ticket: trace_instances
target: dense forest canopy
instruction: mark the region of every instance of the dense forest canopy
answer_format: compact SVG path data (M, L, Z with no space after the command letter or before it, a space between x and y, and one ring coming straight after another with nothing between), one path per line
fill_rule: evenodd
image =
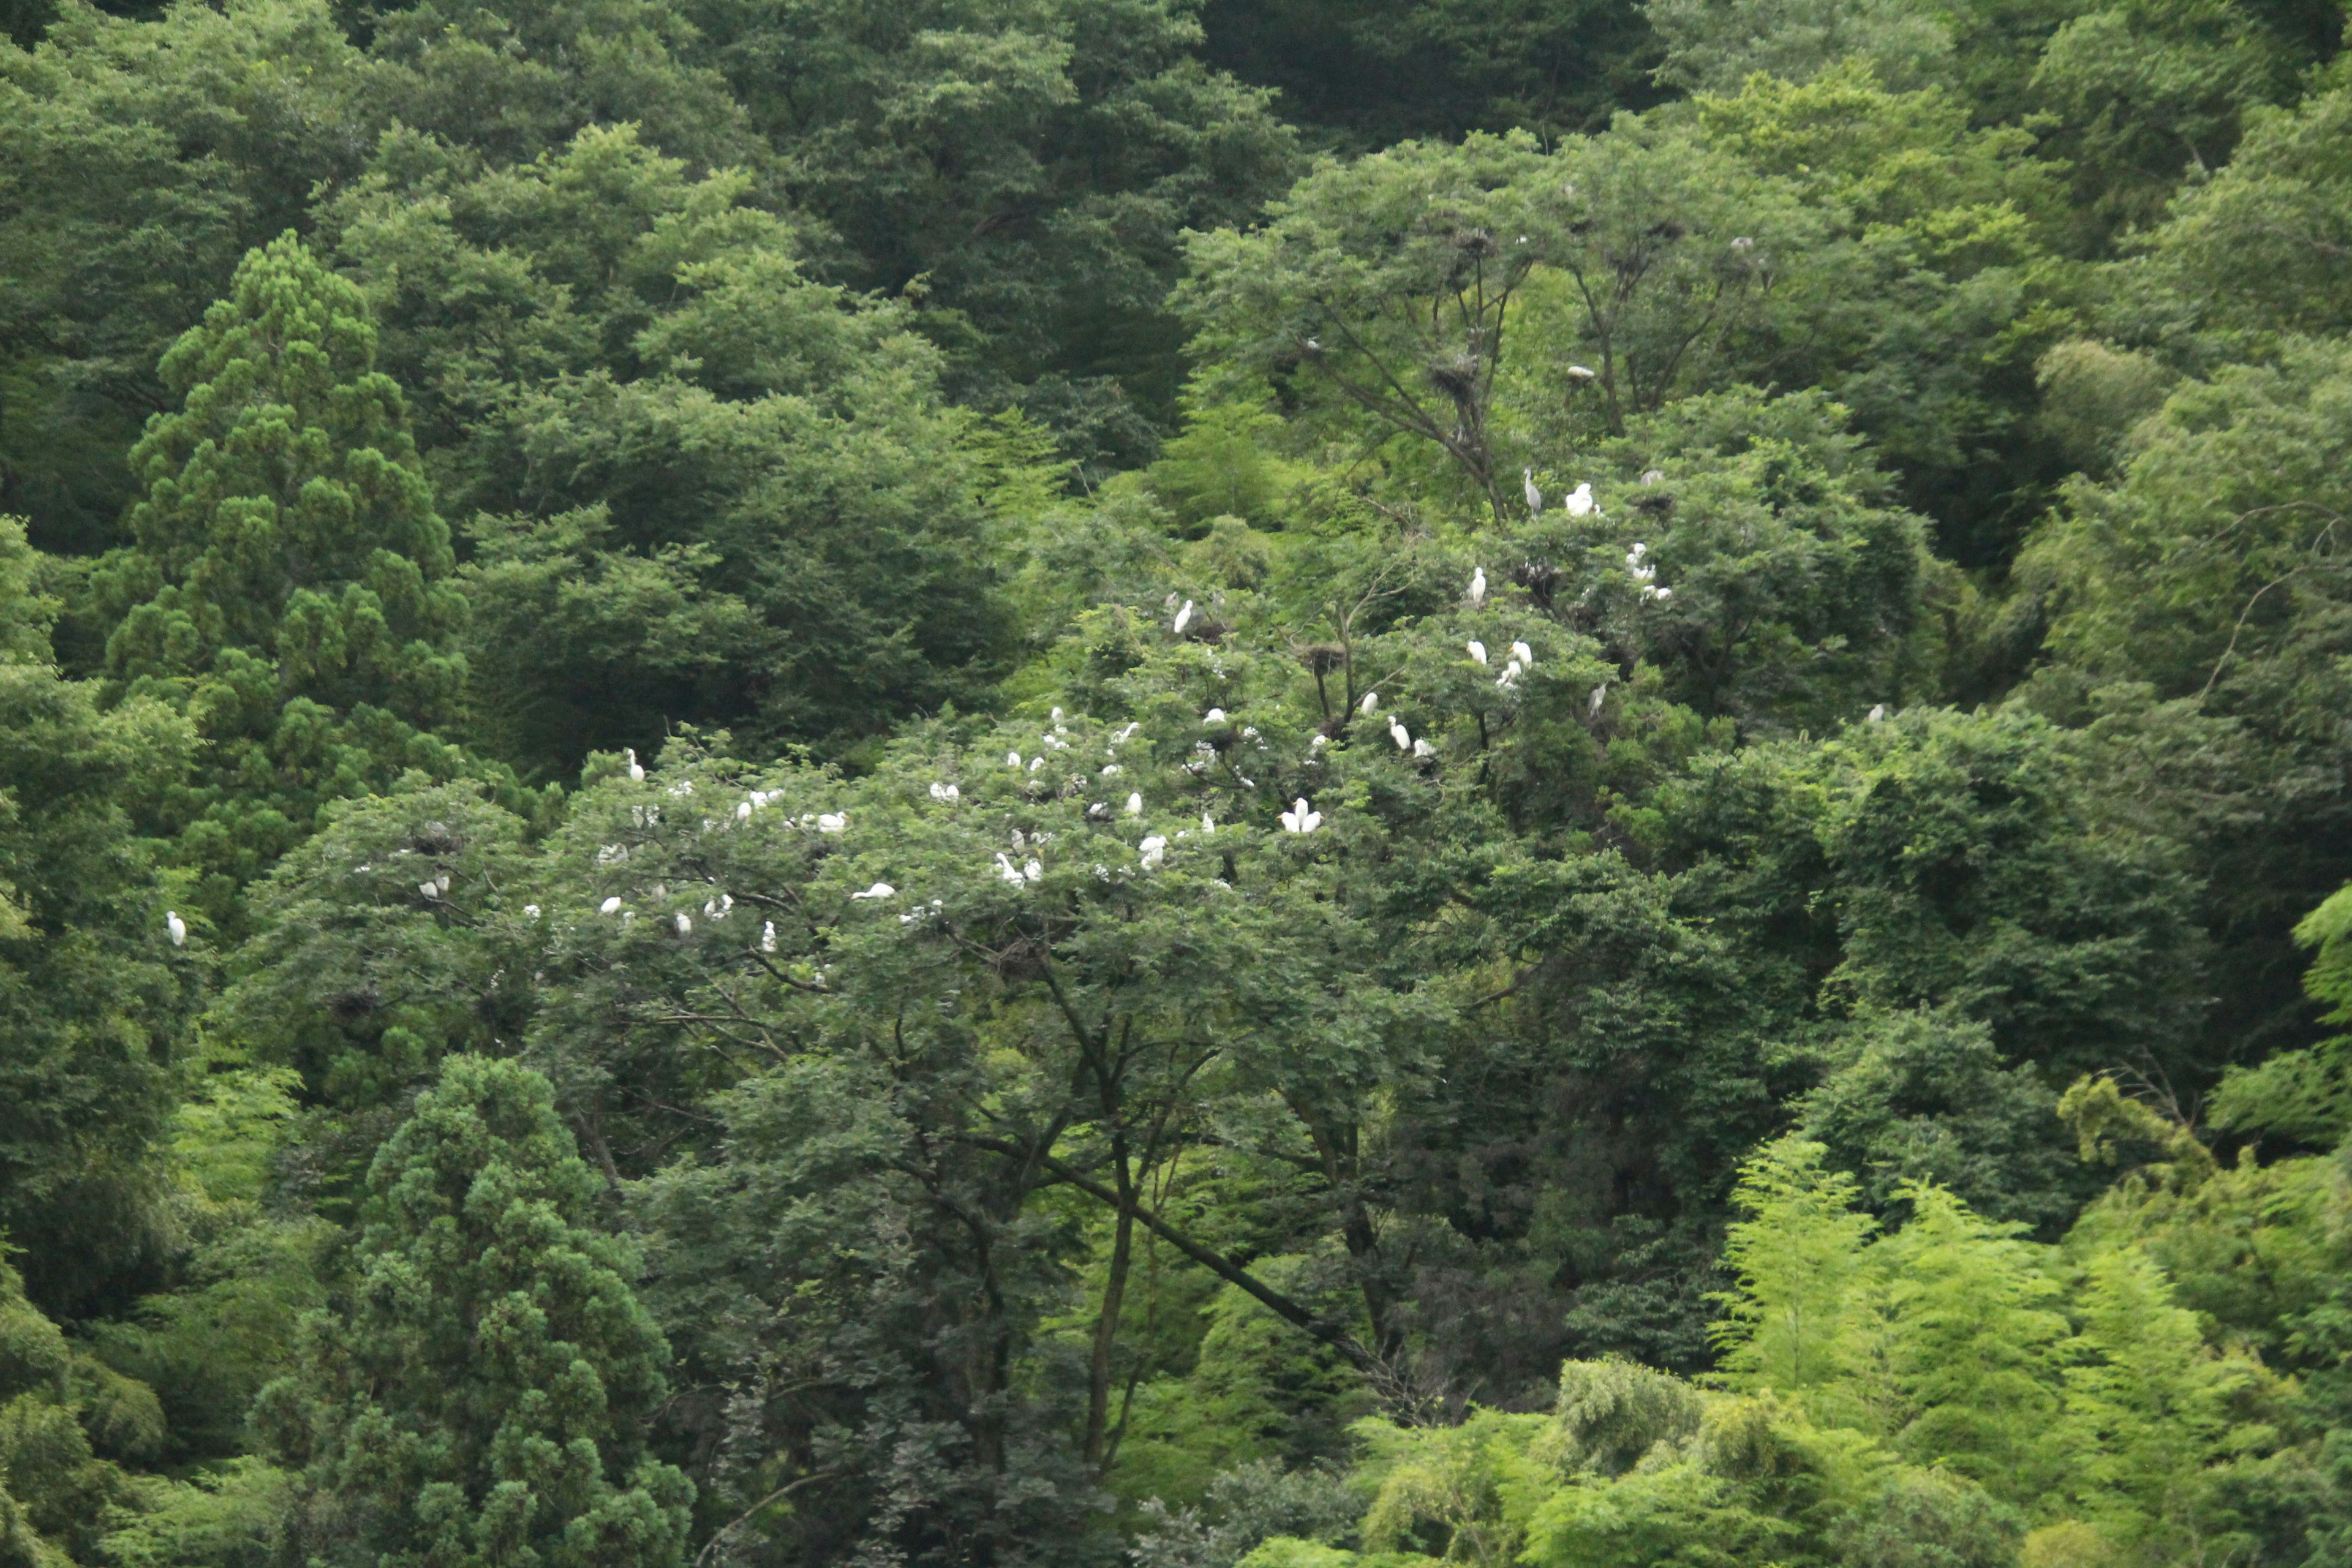
M2352 132L2336 0L0 0L0 1568L2342 1568L2352 1560Z

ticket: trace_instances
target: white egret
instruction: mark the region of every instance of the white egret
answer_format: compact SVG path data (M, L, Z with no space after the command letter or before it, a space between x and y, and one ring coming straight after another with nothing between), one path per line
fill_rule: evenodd
M1145 869L1158 868L1163 861L1168 841L1164 837L1154 835L1143 838L1139 846L1141 863Z
M1474 574L1467 591L1469 599L1474 608L1481 607L1488 591L1488 583L1482 564L1474 568Z
M1874 724L1883 722L1886 716L1885 704L1875 704L1868 712L1866 721Z
M1296 800L1292 810L1279 814L1279 819L1286 831L1295 834L1311 834L1322 824L1322 815L1310 809L1308 801L1301 796Z
M1484 643L1473 638L1465 645L1469 657L1479 665L1484 666L1488 663L1487 652Z
M436 882L429 879L418 885L420 893L424 897L429 900L436 897L439 891Z
M646 772L640 763L633 748L625 748L628 776L631 782L641 783L646 779Z
M1203 725L1223 725L1228 721L1226 712L1220 707L1213 707L1203 716Z
M774 923L771 921L763 922L762 931L760 945L761 952L773 953L778 949Z
M175 910L167 910L164 924L168 939L175 948L184 946L187 936L187 926Z
M1566 499L1564 506L1570 515L1579 517L1593 514L1597 509L1591 484L1582 481Z
M600 913L609 916L620 911L622 900L617 895L606 899L599 906Z
M1030 858L1025 860L1022 868L1022 874L1026 881L1033 884L1041 880L1043 872L1042 862L1035 858Z
M951 804L960 799L960 788L957 784L934 782L930 784L929 792L932 799Z
M1139 793L1130 793L1126 803L1126 814L1130 816L1139 816L1143 810L1143 802Z
M886 882L878 880L864 890L851 895L852 900L884 900L895 896L896 889Z
M1743 253L1753 249L1755 242L1751 237L1742 236L1734 237L1730 244L1733 250Z
M1328 746L1328 737L1318 732L1312 737L1309 743L1310 752L1318 752Z
M1584 365L1571 363L1567 368L1568 374L1573 378L1580 381L1590 382L1597 379L1595 372Z
M1009 750L1006 755L1006 766L1018 769L1022 764L1022 756L1018 750Z
M541 907L535 904L526 904L522 909L527 918L535 921L541 918Z
M739 804L735 813L736 819L740 822L749 820L753 810L751 801L747 800Z
M1543 499L1541 490L1533 479L1531 468L1523 468L1523 494L1531 514L1539 515L1542 510Z
M1400 750L1410 750L1412 743L1412 737L1398 719L1392 716L1390 722L1390 733L1393 742Z
M1664 476L1661 469L1652 468L1644 471L1640 477L1640 482L1644 486L1654 486L1664 481Z
M1511 644L1510 650L1512 658L1524 668L1531 668L1535 660L1532 651L1528 644L1522 640L1516 640Z
M1055 706L1050 710L1049 721L1058 726L1062 723L1065 718L1065 710L1059 706Z
M1607 682L1605 681L1592 689L1588 700L1588 715L1596 717L1599 715L1605 700L1607 690Z
M845 830L846 819L845 813L824 813L817 816L816 825L820 832L827 834L838 834Z
M1414 740L1412 747L1412 754L1417 759L1426 759L1436 755L1436 748L1424 738Z
M677 934L683 936L690 935L693 929L693 922L688 914L682 911L676 914L674 921Z
M1000 851L996 853L995 858L1000 878L1013 886L1021 887L1025 885L1021 870L1013 864L1005 854Z
M1192 618L1194 605L1192 600L1186 599L1173 619L1171 628L1174 635L1181 636Z
M1672 596L1672 589L1665 587L1658 587L1648 591L1654 599L1661 602L1669 601Z
M1376 711L1378 704L1378 693L1376 689L1370 689L1365 692L1359 704L1359 710L1361 714L1370 715Z
M1107 764L1100 770L1099 776L1106 778L1115 778L1122 774L1123 769L1120 765L1114 763Z

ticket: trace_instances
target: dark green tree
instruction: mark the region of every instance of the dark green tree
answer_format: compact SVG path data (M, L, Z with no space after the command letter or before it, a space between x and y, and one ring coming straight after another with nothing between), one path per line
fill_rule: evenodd
M511 1062L454 1056L372 1166L351 1289L339 1309L310 1319L297 1371L263 1392L259 1417L286 1462L301 1469L289 1530L314 1563L359 1566L532 1563L550 1568L660 1568L681 1561L694 1489L677 1470L645 1455L645 1426L665 1393L666 1342L632 1291L630 1250L586 1223L602 1184L577 1154L543 1077Z
M165 797L164 825L180 834L180 858L205 873L205 902L226 913L238 887L312 830L324 802L384 786L413 767L446 776L465 765L460 752L427 731L454 719L467 666L451 645L465 615L448 531L436 513L410 437L401 389L373 367L375 334L362 295L289 235L247 256L228 295L164 357L163 373L183 407L154 418L133 454L146 493L129 518L137 543L100 568L101 596L125 612L108 643L109 668L132 696L160 698L189 714L210 746L193 783Z

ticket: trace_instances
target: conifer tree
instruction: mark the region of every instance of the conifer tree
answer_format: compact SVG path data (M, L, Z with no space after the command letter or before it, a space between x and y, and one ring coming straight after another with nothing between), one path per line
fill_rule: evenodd
M545 1568L658 1568L680 1561L694 1489L676 1469L645 1457L643 1427L663 1395L667 1343L628 1284L632 1260L625 1246L583 1223L598 1184L558 1116L545 1079L511 1062L455 1056L372 1165L352 1289L343 1307L310 1319L297 1372L263 1392L257 1416L287 1463L302 1468L288 1532L315 1563L372 1568L509 1564Z
M214 909L310 830L323 802L383 786L410 766L446 775L460 763L457 750L422 732L452 719L466 667L450 644L465 612L447 527L435 511L397 384L373 368L377 339L363 296L289 234L246 256L227 294L163 356L162 375L183 406L154 417L131 456L144 492L128 518L136 547L109 559L100 589L123 616L106 649L110 671L134 693L161 695L185 710L211 744L209 765L170 813L185 857L212 874Z

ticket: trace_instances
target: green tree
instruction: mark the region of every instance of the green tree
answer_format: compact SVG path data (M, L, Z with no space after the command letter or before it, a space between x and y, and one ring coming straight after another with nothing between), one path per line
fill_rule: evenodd
M399 387L373 367L376 337L362 294L289 235L247 257L231 290L164 358L164 374L184 406L155 417L133 455L147 491L130 517L137 544L102 567L104 592L123 612L108 645L109 668L131 695L166 700L190 715L210 745L196 778L163 807L183 861L205 872L205 902L226 916L236 889L311 830L325 801L384 785L412 766L450 774L463 758L427 730L454 719L467 667L452 645L467 606L454 584L451 543L418 465Z
M575 1152L543 1078L513 1063L455 1056L372 1165L349 1292L338 1310L308 1320L299 1370L263 1392L259 1419L284 1462L299 1470L288 1531L312 1561L346 1564L530 1560L559 1568L656 1568L681 1562L694 1489L677 1471L645 1455L646 1428L663 1395L667 1344L631 1289L629 1248L586 1224L601 1184Z

